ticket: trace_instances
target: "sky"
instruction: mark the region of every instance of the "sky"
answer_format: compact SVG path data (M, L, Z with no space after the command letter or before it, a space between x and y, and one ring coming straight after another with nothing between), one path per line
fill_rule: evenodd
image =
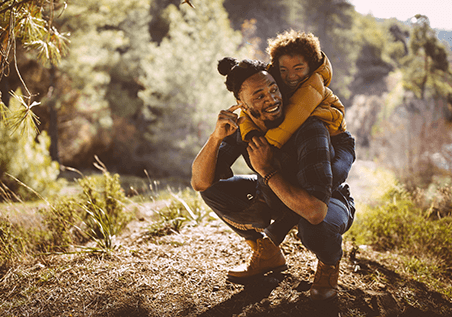
M444 29L452 31L452 0L372 0L349 0L355 7L356 11L362 14L370 14L377 18L389 18L394 17L401 21L405 21L411 18L417 14L421 14L428 17L432 28Z

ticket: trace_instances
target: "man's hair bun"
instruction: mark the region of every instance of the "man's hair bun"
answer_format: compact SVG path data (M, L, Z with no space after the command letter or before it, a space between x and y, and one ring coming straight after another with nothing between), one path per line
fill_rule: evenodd
M230 57L226 57L224 58L218 62L218 70L221 75L226 76L229 74L234 67L234 66L238 65L238 60L234 58Z
M239 94L241 90L241 86L246 79L255 74L266 70L266 64L262 62L257 60L245 59L241 61L231 57L225 57L218 62L218 70L221 75L226 76L226 80L225 82L227 89L233 93L236 99L240 99Z

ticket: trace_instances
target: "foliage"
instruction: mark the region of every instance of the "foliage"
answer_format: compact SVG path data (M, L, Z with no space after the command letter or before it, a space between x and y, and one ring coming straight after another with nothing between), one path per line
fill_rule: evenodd
M84 212L83 220L86 225L91 237L106 241L120 232L131 219L131 215L124 212L125 202L125 195L120 183L119 174L112 175L104 169L102 177L92 176L86 176L78 180L78 183L82 189L82 193L80 199L83 203L81 205ZM105 244L111 246L110 241Z
M247 1L235 0L224 0L224 6L229 16L232 26L236 30L241 30L244 38L241 45L246 46L251 46L257 44L256 49L264 53L267 45L266 39L275 37L277 33L281 33L290 28L300 29L299 18L297 8L301 8L301 1L282 0L278 1L266 0L251 0ZM247 37L249 23L255 26L255 31L253 32L254 40L249 40ZM246 58L261 58L268 61L268 56L254 56L247 54Z
M15 230L10 222L6 219L0 218L0 266L5 263L9 262L16 258L25 251L25 241L23 237Z
M8 0L2 2L0 8L0 26L2 29L0 40L2 44L0 50L2 56L1 63L2 75L8 71L10 53L15 59L16 41L19 40L25 47L33 49L38 52L39 58L45 63L52 63L57 64L66 52L68 39L66 34L60 32L54 27L53 22L55 11L63 10L66 5L65 1L57 1L48 2L35 0L29 1L19 1Z
M101 177L91 176L85 176L77 181L82 189L82 193L76 197L65 197L58 199L52 204L50 208L42 208L40 211L44 218L44 223L47 229L47 234L43 236L40 242L40 251L47 252L67 252L72 248L77 247L90 252L109 252L117 247L114 242L114 238L124 227L131 219L132 215L126 212L124 208L125 197L120 185L118 175L112 175L105 171ZM94 241L96 246L87 248L79 245L88 241Z
M218 60L225 56L240 57L237 51L237 47L241 39L240 34L231 30L228 19L221 0L207 1L195 10L188 6L177 7L170 4L166 11L166 17L169 23L169 32L159 45L150 45L148 54L142 64L145 74L141 79L142 85L146 88L138 94L145 106L142 113L150 123L145 135L152 153L151 168L152 173L156 173L188 176L192 160L213 129L218 111L234 102L232 96L225 88L222 77L216 70Z
M0 9L0 28L2 31L0 34L0 69L0 80L5 76L9 76L11 65L12 64L23 87L27 95L15 95L15 98L20 100L24 108L14 110L9 122L14 130L21 126L26 129L33 129L37 130L36 116L33 112L32 108L40 103L36 101L36 94L32 94L29 90L26 83L23 79L20 72L18 62L18 42L24 48L37 54L37 59L45 66L56 65L60 62L62 57L67 53L68 38L68 34L59 32L53 24L55 13L61 14L66 5L66 1L41 1L37 0L21 1L6 0L1 2Z
M360 50L359 54L356 60L356 73L353 81L350 86L354 94L366 94L377 93L381 91L381 82L385 79L389 72L393 70L395 63L391 58L393 47L391 44L392 40L389 30L383 24L379 23L370 15L366 16L356 15L353 27L354 33L354 40Z
M353 27L356 13L352 5L347 0L305 0L300 14L303 18L304 28L319 37L322 48L332 63L334 74L331 85L335 93L346 98L350 96L349 84L350 84L356 71L355 64L359 51L355 38L355 31Z
M69 246L78 243L86 241L81 233L74 229L74 225L79 222L81 211L78 201L70 196L56 201L51 208L42 208L38 211L43 215L43 224L46 229L39 237L38 241L37 251L42 252L63 252L68 250Z
M452 264L452 239L449 233L452 227L452 217L449 209L449 214L442 213L442 216L438 217L432 211L439 204L429 195L422 195L422 190L418 189L413 192L408 191L404 186L395 181L386 185L386 192L372 205L359 205L357 217L347 236L355 239L358 244L369 244L380 250L390 251L394 250L401 254L409 256L411 260L422 261L425 265L436 266L439 273L445 273ZM437 189L436 193L444 192L442 206L450 206L452 202L452 195L448 194L452 191L452 186L448 184ZM425 208L426 205L431 207Z
M114 242L115 237L132 218L132 214L125 211L125 195L120 185L119 174L112 175L101 165L104 173L100 176L85 176L77 180L82 192L78 196L56 197L53 202L48 202L48 206L39 208L38 212L42 217L43 229L39 230L33 229L21 234L27 236L27 249L33 252L68 252L76 246L90 252L109 252L117 247ZM87 248L79 245L88 241L94 241L97 246Z
M205 219L209 219L210 210L204 203L199 194L188 188L183 191L175 194L170 191L169 192L171 196L170 200L166 207L165 207L160 210L155 210L156 219L151 224L148 228L147 234L151 237L158 236L162 236L174 233L179 233L183 226L188 225L196 225L200 223ZM163 200L164 195L162 197Z
M5 120L0 121L0 181L7 185L9 189L21 196L24 199L31 199L36 197L6 174L9 174L26 184L42 195L50 195L56 193L64 182L63 180L58 180L59 171L59 167L58 163L51 160L49 153L50 140L45 131L38 135L35 140L36 134L32 132L20 136L19 131L13 132L8 128L7 123L10 119L23 106L14 99L10 102L10 107L5 116Z
M428 18L422 15L416 15L413 25L409 43L410 53L405 60L403 69L404 73L404 86L409 90L413 91L420 100L426 97L435 97L439 96L446 97L452 93L452 75L447 57L448 54L444 44L439 41L435 32L430 26Z

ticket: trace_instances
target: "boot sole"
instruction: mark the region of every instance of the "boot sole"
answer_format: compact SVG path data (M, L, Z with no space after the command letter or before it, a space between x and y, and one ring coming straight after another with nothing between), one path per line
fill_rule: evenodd
M271 272L276 273L280 273L288 269L288 267L286 264L279 266L268 270L264 272L255 275L244 277L242 277L232 276L228 274L227 279L229 281L236 284L246 284L251 282L261 277L264 277L267 273Z

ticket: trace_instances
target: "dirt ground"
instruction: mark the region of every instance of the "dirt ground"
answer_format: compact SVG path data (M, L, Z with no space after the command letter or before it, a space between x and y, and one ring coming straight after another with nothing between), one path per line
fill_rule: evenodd
M30 263L18 265L0 273L0 316L204 316L427 316L452 316L452 302L444 296L428 289L426 285L409 279L393 270L393 263L387 263L387 256L371 250L361 250L355 257L350 246L346 245L346 255L341 262L340 281L340 291L337 299L329 303L315 304L309 298L309 290L315 272L316 260L313 254L306 250L292 233L281 246L290 269L281 273L264 276L247 285L232 284L226 280L227 269L246 261L250 254L250 248L220 221L210 221L201 226L184 228L181 233L150 239L146 234L146 221L135 221L118 241L123 246L109 256L87 254L44 256Z
M354 250L349 242L344 244L345 254L341 262L338 298L332 302L317 304L309 299L309 289L313 280L317 260L311 252L307 251L292 232L281 245L289 267L286 271L261 277L246 285L233 284L226 280L227 270L246 261L251 253L250 248L225 225L218 220L210 221L195 227L186 227L179 233L156 238L147 236L151 207L143 207L140 220L132 221L115 243L122 246L110 255L81 254L42 256L0 271L0 316L119 316L154 316L158 317L195 316L210 317L233 316L423 316L452 316L452 300L404 274L396 255L377 252L368 247ZM356 193L362 200L369 192L370 181L356 175L365 175L356 168L351 174L352 189L361 188Z

